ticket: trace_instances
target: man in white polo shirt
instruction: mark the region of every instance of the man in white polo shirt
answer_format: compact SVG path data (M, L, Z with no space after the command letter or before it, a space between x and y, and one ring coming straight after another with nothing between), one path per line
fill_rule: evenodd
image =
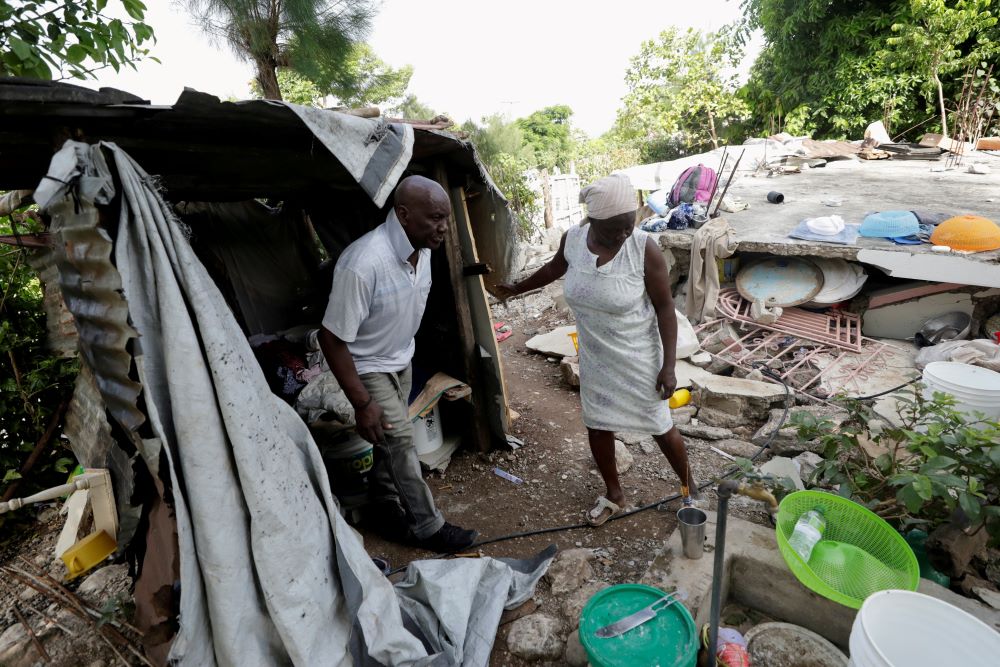
M431 286L430 252L443 243L452 208L447 194L438 183L418 175L401 180L395 194L395 204L385 222L347 247L336 263L330 299L318 340L331 369L355 410L357 433L376 446L375 464L369 478L376 516L374 523L383 535L399 540L411 539L424 548L438 552L460 551L473 543L478 533L447 523L435 505L429 488L423 479L412 438L412 425L408 418L408 402L411 385L411 361L415 348L414 337L419 327Z

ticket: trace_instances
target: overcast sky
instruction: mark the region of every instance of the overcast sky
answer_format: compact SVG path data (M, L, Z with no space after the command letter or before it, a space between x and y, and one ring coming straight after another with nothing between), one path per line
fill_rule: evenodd
M448 112L458 122L500 111L513 119L549 105L567 104L574 110L573 124L594 136L610 129L625 90L624 77L630 57L637 53L641 43L669 25L713 30L739 17L738 0L701 0L695 3L654 0L619 0L605 4L563 0L444 0L428 3L405 0L383 0L369 39L377 54L393 66L412 65L415 71L408 90L435 110ZM103 73L96 84L126 89L155 103L172 104L185 86L224 97L246 98L252 69L236 59L224 45L212 45L192 23L182 4L169 0L148 0L147 22L154 28L158 41L152 51L163 63L143 62L137 72Z

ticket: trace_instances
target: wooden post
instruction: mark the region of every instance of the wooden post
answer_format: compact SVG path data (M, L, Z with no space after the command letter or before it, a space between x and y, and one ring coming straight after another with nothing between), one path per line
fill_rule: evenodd
M548 168L541 170L544 212L543 215L545 229L551 229L554 225L554 208L551 191L551 185Z
M445 242L445 246L449 269L450 280L454 294L462 360L466 375L465 381L472 389L473 417L473 435L477 448L484 453L491 450L492 444L489 429L489 420L486 411L487 404L484 399L483 386L476 349L476 342L464 273L464 259L454 209L449 220ZM443 163L438 162L434 169L434 179L444 188L445 192L450 192L446 171Z

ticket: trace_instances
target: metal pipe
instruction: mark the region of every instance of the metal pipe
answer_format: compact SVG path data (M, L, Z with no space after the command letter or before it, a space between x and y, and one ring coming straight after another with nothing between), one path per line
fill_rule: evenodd
M778 503L774 496L762 486L750 486L734 480L726 480L721 482L717 490L718 501L717 514L717 525L714 555L709 637L707 649L708 653L708 667L716 667L716 649L721 609L721 596L724 571L726 526L729 499L735 493L750 497L765 503L772 520L778 510Z
M710 629L707 649L708 655L708 667L716 667L716 647L718 635L721 600L722 579L723 579L726 524L729 500L733 492L739 488L739 483L732 480L725 480L718 487L717 527L716 531L710 618Z
M739 156L727 182L720 196L719 201L716 205L713 213L711 213L710 218L714 218L718 216L718 212L722 202L728 191L730 185L734 178L741 160L745 152L745 148Z

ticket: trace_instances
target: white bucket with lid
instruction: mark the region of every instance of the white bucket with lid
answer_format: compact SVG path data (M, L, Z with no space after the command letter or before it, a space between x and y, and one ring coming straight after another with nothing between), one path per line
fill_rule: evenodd
M875 593L867 598L855 618L849 641L851 660L849 666L866 667L965 666L995 664L1000 652L1000 634L970 614L952 605L925 594L900 590L888 590Z

